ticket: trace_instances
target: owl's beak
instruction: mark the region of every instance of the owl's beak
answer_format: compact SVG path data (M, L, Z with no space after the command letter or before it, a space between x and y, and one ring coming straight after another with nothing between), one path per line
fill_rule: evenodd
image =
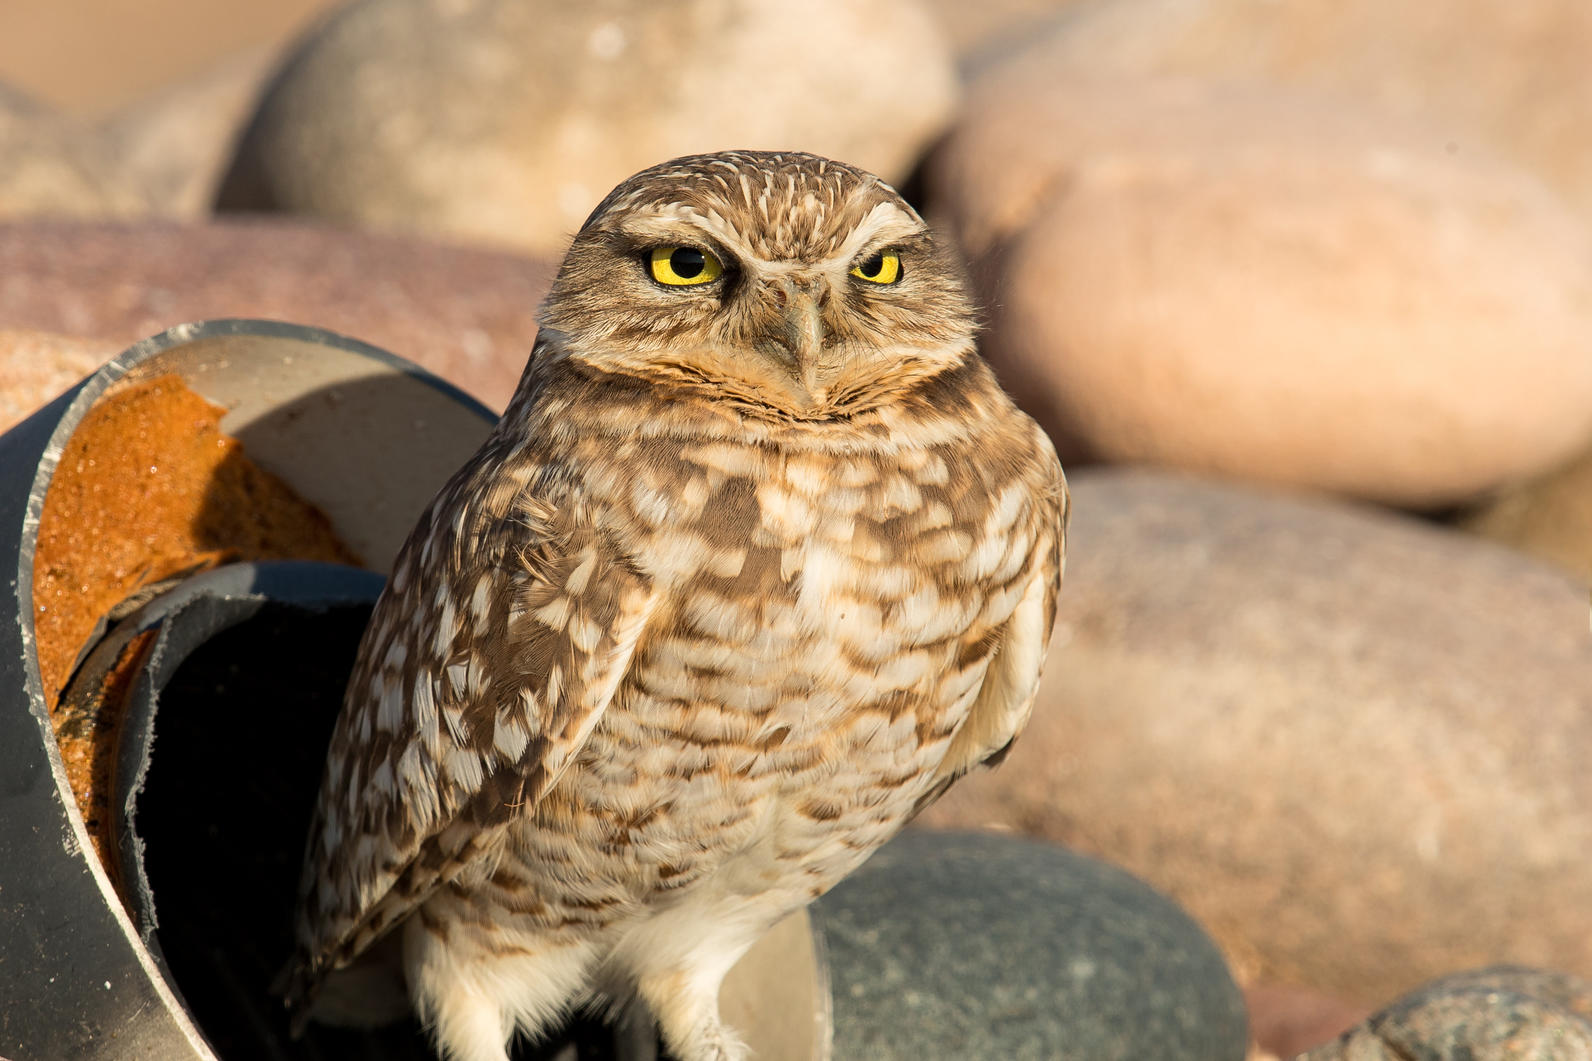
M827 295L826 282L821 278L802 278L782 277L769 284L769 294L780 312L779 333L772 337L772 352L788 365L796 384L794 396L809 410L825 398L819 377L826 333L822 317L822 305Z

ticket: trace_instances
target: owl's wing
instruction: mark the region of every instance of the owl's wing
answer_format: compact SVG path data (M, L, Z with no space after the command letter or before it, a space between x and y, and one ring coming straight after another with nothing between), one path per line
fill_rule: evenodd
M1020 576L1021 593L1014 610L993 642L988 667L967 717L957 731L935 775L935 782L918 804L918 811L942 794L955 780L982 763L998 764L1027 724L1034 703L1056 613L1056 600L1063 572L1066 528L1070 513L1069 498L1059 465L1054 465L1054 479L1038 490L1030 517L1034 534L1026 563Z
M651 582L575 502L556 507L460 475L408 541L372 618L333 740L308 846L301 896L296 966L285 986L289 1007L303 1012L326 974L347 963L480 856L491 854L508 824L550 790L586 740L620 684L656 599Z

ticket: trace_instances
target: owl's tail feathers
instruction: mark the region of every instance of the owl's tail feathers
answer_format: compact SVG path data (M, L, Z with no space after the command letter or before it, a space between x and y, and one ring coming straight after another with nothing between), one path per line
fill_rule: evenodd
M291 1037L296 1040L301 1037L308 1021L318 986L319 977L312 973L307 962L303 961L301 956L295 956L279 972L272 982L270 989L271 994L282 998L289 1015Z
M301 955L289 962L274 979L271 993L283 997L290 1019L290 1033L295 1040L301 1037L309 1020L338 1027L368 1030L389 1025L407 1017L411 1011L401 964L400 934L393 934L366 952L351 965L333 970L317 969Z

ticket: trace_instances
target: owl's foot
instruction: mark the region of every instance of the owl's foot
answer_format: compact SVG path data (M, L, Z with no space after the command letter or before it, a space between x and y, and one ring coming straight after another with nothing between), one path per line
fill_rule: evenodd
M638 984L638 993L655 1019L670 1058L674 1061L746 1061L751 1052L734 1032L720 1020L717 1006L718 986L722 973L715 975L692 977L677 975L643 978Z
M733 898L720 889L706 889L633 925L609 955L610 968L624 971L625 979L656 1021L673 1061L746 1061L752 1054L732 1029L721 1020L717 1003L724 977L757 938L786 911L761 896Z
M715 1016L712 1020L672 1034L669 1028L661 1027L669 1055L677 1061L749 1061L750 1052L744 1043Z

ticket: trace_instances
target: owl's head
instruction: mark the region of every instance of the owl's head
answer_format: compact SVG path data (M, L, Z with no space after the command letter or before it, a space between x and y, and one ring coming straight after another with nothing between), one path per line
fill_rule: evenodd
M738 151L678 158L636 174L607 195L576 236L540 316L547 345L602 371L631 376L786 416L819 418L844 414L886 401L901 388L962 361L973 349L974 315L959 270L915 211L883 180L850 166L808 154Z

